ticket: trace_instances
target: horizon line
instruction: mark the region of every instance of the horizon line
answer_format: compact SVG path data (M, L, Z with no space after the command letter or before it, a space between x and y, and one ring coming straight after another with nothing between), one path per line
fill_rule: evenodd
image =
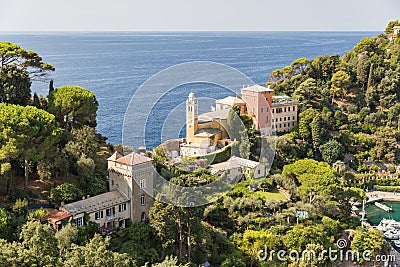
M0 36L2 32L3 33L54 33L75 32L79 33L96 32L137 32L141 33L145 32L162 33L171 33L182 32L180 33L189 32L245 32L302 32L374 32L378 32L385 33L381 30L0 30Z

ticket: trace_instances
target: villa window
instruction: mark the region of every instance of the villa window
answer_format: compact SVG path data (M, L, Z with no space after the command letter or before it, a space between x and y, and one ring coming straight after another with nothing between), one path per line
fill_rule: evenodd
M282 118L280 118L280 121L282 121Z
M286 117L284 117L284 121L286 121Z
M146 185L145 181L146 183L145 179L141 179L139 185L141 190L142 189L146 187Z
M106 216L111 216L115 214L115 207L110 208L106 209Z
M267 114L266 119L266 123L270 122L269 121L269 118Z
M269 108L267 106L266 108L266 112L269 112Z
M293 120L295 120L295 116L293 116Z
M122 203L124 204L120 204L119 207L119 212L122 212L126 210L126 203Z
M274 119L272 119L272 124L274 121Z
M272 109L272 113L276 113L274 112L275 110L276 109Z
M284 109L284 112L286 112L286 106Z
M274 125L272 125L272 129L274 129Z
M261 113L263 113L263 108L261 108Z
M75 224L78 228L79 227L84 225L84 217L80 217L80 218L75 219Z
M261 174L261 170L257 170L257 174L260 175Z
M295 111L295 105L293 108L293 111Z
M255 108L252 108L252 113L255 114Z
M144 206L145 204L145 196L143 195L141 195L141 205Z
M95 214L95 220L97 220L101 218L103 218L103 211L97 211Z
M295 122L292 122L292 126L295 126Z
M146 219L146 214L147 213L143 212L141 214L141 220L143 223Z
M290 105L288 108L288 112L290 112Z

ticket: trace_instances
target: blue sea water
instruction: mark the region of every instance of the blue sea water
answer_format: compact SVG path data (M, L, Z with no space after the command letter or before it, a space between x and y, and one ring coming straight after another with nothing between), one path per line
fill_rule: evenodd
M0 41L9 41L31 50L37 51L45 61L55 66L56 70L52 75L55 87L66 85L78 85L95 92L99 105L97 130L108 138L109 143L121 143L121 131L125 112L132 96L139 86L157 72L176 64L193 61L210 61L226 64L241 71L258 84L265 84L271 71L289 64L295 59L302 57L313 58L319 55L342 54L351 49L362 38L378 35L378 32L63 32L59 33L48 32L44 33L0 33ZM146 145L149 149L159 144L163 138L159 137L166 115L178 105L182 104L190 91L195 91L198 96L212 98L226 97L229 93L211 86L196 86L192 85L182 86L164 96L155 107L153 116L149 117L150 136L146 136ZM46 96L49 84L34 82L31 90ZM208 111L210 101L200 111ZM137 113L142 110L137 106Z

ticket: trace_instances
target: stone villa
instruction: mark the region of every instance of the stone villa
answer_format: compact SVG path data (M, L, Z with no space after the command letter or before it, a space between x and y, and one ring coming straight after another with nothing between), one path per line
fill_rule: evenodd
M78 201L61 206L59 210L51 210L47 220L56 232L61 229L64 223L71 221L77 226L85 225L89 220L98 223L102 229L106 229L111 230L117 228L124 228L129 221L147 221L149 211L153 204L153 198L146 193L153 191L153 185L154 169L152 163L152 159L144 155L133 152L125 156L116 152L108 159L109 185L110 191L93 197L88 197Z

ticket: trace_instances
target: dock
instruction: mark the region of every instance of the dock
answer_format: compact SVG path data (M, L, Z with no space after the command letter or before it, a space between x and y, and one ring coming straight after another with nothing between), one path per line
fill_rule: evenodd
M375 202L374 204L379 208L387 212L393 211L391 210L393 209L389 207L384 204L383 204L379 202Z

